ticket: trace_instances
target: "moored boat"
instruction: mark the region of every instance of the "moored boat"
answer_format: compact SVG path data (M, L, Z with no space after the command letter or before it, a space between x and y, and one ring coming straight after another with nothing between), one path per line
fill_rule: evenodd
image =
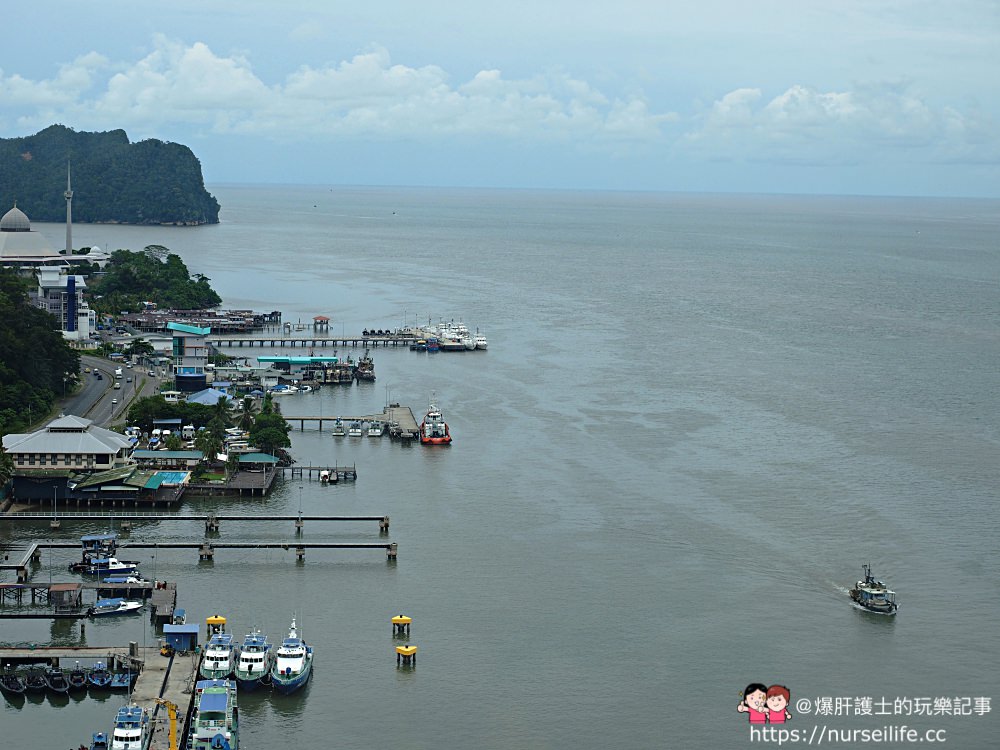
M287 636L282 642L281 646L276 650L274 663L271 670L272 686L280 692L287 694L295 691L305 684L310 677L313 658L313 649L304 640L299 637L295 619L293 619Z
M427 445L449 445L452 441L448 425L444 420L442 413L438 407L432 401L424 418L420 426L420 443Z
M341 437L346 435L346 431L342 420L338 418L335 420L333 429L331 434L335 437Z
M143 603L118 597L114 598L99 599L94 606L89 609L88 614L92 617L118 615L135 613L143 607Z
M480 333L478 328L474 337L475 347L478 350L488 350L488 341L486 338L485 334Z
M871 574L871 564L863 564L865 578L856 582L855 588L851 589L849 593L853 601L866 610L880 614L893 615L897 612L898 606L895 600L895 592L891 590L881 581L875 579Z
M138 561L119 560L114 557L95 557L71 564L68 568L73 572L81 572L91 574L100 574L124 576L138 574Z
M113 676L104 662L95 662L88 675L88 681L91 686L98 688L108 688Z
M67 674L67 681L71 691L83 689L87 687L88 681L87 674L85 670L81 668L79 662L76 662L75 667Z
M109 750L109 742L108 735L103 732L93 733L91 742L89 746L90 750Z
M9 695L24 695L26 688L25 680L21 675L13 671L5 670L0 676L0 692Z
M109 684L109 688L113 690L130 690L137 675L131 672L119 672L112 674L112 678Z
M25 692L32 693L41 693L46 691L47 687L47 683L43 673L36 670L30 670L24 678Z
M266 635L262 634L259 630L255 629L246 635L241 646L235 669L235 677L239 690L253 691L264 681L269 681L273 658L271 647Z
M231 675L234 667L235 655L235 647L232 634L224 632L213 633L205 648L204 657L198 672L206 679L215 680L225 679Z
M56 693L63 694L68 693L70 686L65 673L60 668L54 667L48 667L44 673L44 679L49 689Z
M380 437L384 434L386 427L385 422L375 419L370 422L366 433L368 437Z
M361 422L356 421L351 423L350 427L348 428L347 435L350 437L362 437L364 433Z
M196 682L195 689L194 708L191 715L187 746L188 750L216 750L223 748L238 750L238 732L239 728L236 681L223 679L221 680L203 680Z
M149 740L149 716L146 709L137 705L132 704L119 708L116 716L114 726L112 730L110 746L111 750L144 750Z

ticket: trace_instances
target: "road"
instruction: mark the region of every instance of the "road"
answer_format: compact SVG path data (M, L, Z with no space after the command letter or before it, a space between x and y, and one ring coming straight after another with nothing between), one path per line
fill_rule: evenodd
M160 377L150 377L146 371L137 368L127 369L124 364L118 364L110 360L89 355L81 355L81 389L61 402L63 413L85 416L99 426L106 427L123 419L129 404L133 399L142 396L154 395L159 391ZM116 381L114 373L117 367L122 367L123 375L120 389L113 389ZM98 379L93 372L95 368L102 373L103 379ZM82 368L91 367L91 373L85 373ZM133 378L131 384L127 381L129 377Z

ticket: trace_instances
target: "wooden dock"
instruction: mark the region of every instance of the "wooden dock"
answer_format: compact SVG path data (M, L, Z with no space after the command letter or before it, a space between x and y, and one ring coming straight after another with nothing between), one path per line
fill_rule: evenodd
M210 334L206 341L212 346L218 348L266 347L301 348L306 347L319 349L328 348L382 348L403 346L407 347L417 339L412 336L395 335L367 337L362 335L334 337L328 334L296 335L287 332L280 334L237 335L233 334Z

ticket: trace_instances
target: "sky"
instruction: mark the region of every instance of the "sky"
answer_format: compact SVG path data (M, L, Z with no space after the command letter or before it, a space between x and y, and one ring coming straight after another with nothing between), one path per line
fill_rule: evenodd
M28 136L56 122L82 132L124 129L132 142L153 138L188 145L201 162L206 183L442 186L827 194L1000 197L1000 0L365 0L198 0L33 1L5 6L0 47L0 138Z

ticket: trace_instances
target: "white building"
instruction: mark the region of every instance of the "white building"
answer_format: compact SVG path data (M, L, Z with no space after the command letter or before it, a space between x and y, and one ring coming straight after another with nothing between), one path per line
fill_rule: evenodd
M44 469L82 471L120 468L133 464L131 443L126 437L116 432L95 426L91 420L76 415L65 415L57 418L40 430L32 433L5 435L2 440L3 449L13 460L16 472Z
M72 340L87 340L96 326L96 316L84 299L86 284L84 277L65 273L59 267L40 267L38 271L38 290L29 295L37 307L51 313L56 319L60 329L65 337Z

